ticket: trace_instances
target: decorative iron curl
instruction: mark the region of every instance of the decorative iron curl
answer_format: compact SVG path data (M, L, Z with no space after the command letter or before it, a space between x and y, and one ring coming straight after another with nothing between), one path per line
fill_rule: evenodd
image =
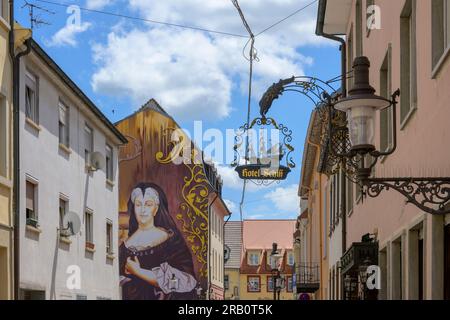
M381 179L374 178L363 182L365 194L373 198L378 197L383 191L387 191L391 189L395 190L407 198L407 203L412 203L425 212L432 214L442 215L450 213L450 208L445 207L450 201L450 178L423 178L418 179L412 178L403 178Z

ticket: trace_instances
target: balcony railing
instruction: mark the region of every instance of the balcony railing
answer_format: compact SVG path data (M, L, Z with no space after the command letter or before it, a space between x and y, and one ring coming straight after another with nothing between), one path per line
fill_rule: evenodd
M309 263L303 264L295 267L296 277L296 283L297 293L315 293L320 287L320 268L318 263Z

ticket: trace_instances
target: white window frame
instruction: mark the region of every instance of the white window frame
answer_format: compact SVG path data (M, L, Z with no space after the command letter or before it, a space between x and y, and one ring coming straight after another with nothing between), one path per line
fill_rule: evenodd
M58 110L59 114L58 121L58 125L59 143L64 146L69 147L70 143L70 109L67 104L60 100L58 104ZM64 112L65 117L62 117L62 112ZM63 133L63 137L61 136ZM60 130L63 129L62 131Z
M260 253L258 252L249 252L249 258L248 264L251 266L258 266L260 262ZM255 261L254 259L256 259L256 263Z
M69 205L68 200L66 197L60 195L59 200L59 204L58 208L59 214L59 225L60 231L64 229L63 221L64 217L68 212ZM61 204L64 203L64 212L61 212Z
M94 214L92 210L90 209L86 209L85 212L85 239L86 243L90 243L93 244L94 242Z
M106 144L105 150L106 168L106 179L111 182L114 181L114 150L111 146L110 144Z
M85 158L85 162L86 166L90 166L92 164L91 157L94 147L94 132L92 128L87 124L85 124L84 131L83 130L84 138L84 142ZM88 143L87 138L87 134L90 134L90 140Z
M107 218L106 225L106 253L110 255L114 254L113 246L114 240L114 235L113 237L114 231L114 226L112 221L108 219Z
M26 204L25 206L26 220L31 219L36 220L34 221L39 221L39 212L38 207L39 209L38 198L38 182L35 180L27 177L26 182L26 195L25 200L27 203L28 197L28 191L27 189L29 184L33 186L33 213L31 217L28 217L28 205Z
M25 113L26 117L34 123L39 125L39 78L33 73L28 70L25 73ZM33 100L29 101L28 89L33 93Z

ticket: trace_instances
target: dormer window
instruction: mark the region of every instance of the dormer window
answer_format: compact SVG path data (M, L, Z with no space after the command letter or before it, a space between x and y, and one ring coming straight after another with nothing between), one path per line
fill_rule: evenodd
M248 258L248 264L252 266L258 266L260 261L260 253L258 252L250 252Z

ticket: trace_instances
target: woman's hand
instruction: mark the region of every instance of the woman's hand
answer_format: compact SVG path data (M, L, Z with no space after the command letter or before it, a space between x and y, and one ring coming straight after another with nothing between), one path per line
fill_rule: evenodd
M137 257L135 257L132 259L129 257L125 266L125 273L128 274L134 275L152 285L156 287L160 286L159 285L157 281L154 273L150 270L148 270L141 268L140 263Z
M125 266L125 273L128 274L134 275L140 277L141 273L142 275L142 270L140 264L140 263L137 257L134 257L134 260L133 260L129 257Z

